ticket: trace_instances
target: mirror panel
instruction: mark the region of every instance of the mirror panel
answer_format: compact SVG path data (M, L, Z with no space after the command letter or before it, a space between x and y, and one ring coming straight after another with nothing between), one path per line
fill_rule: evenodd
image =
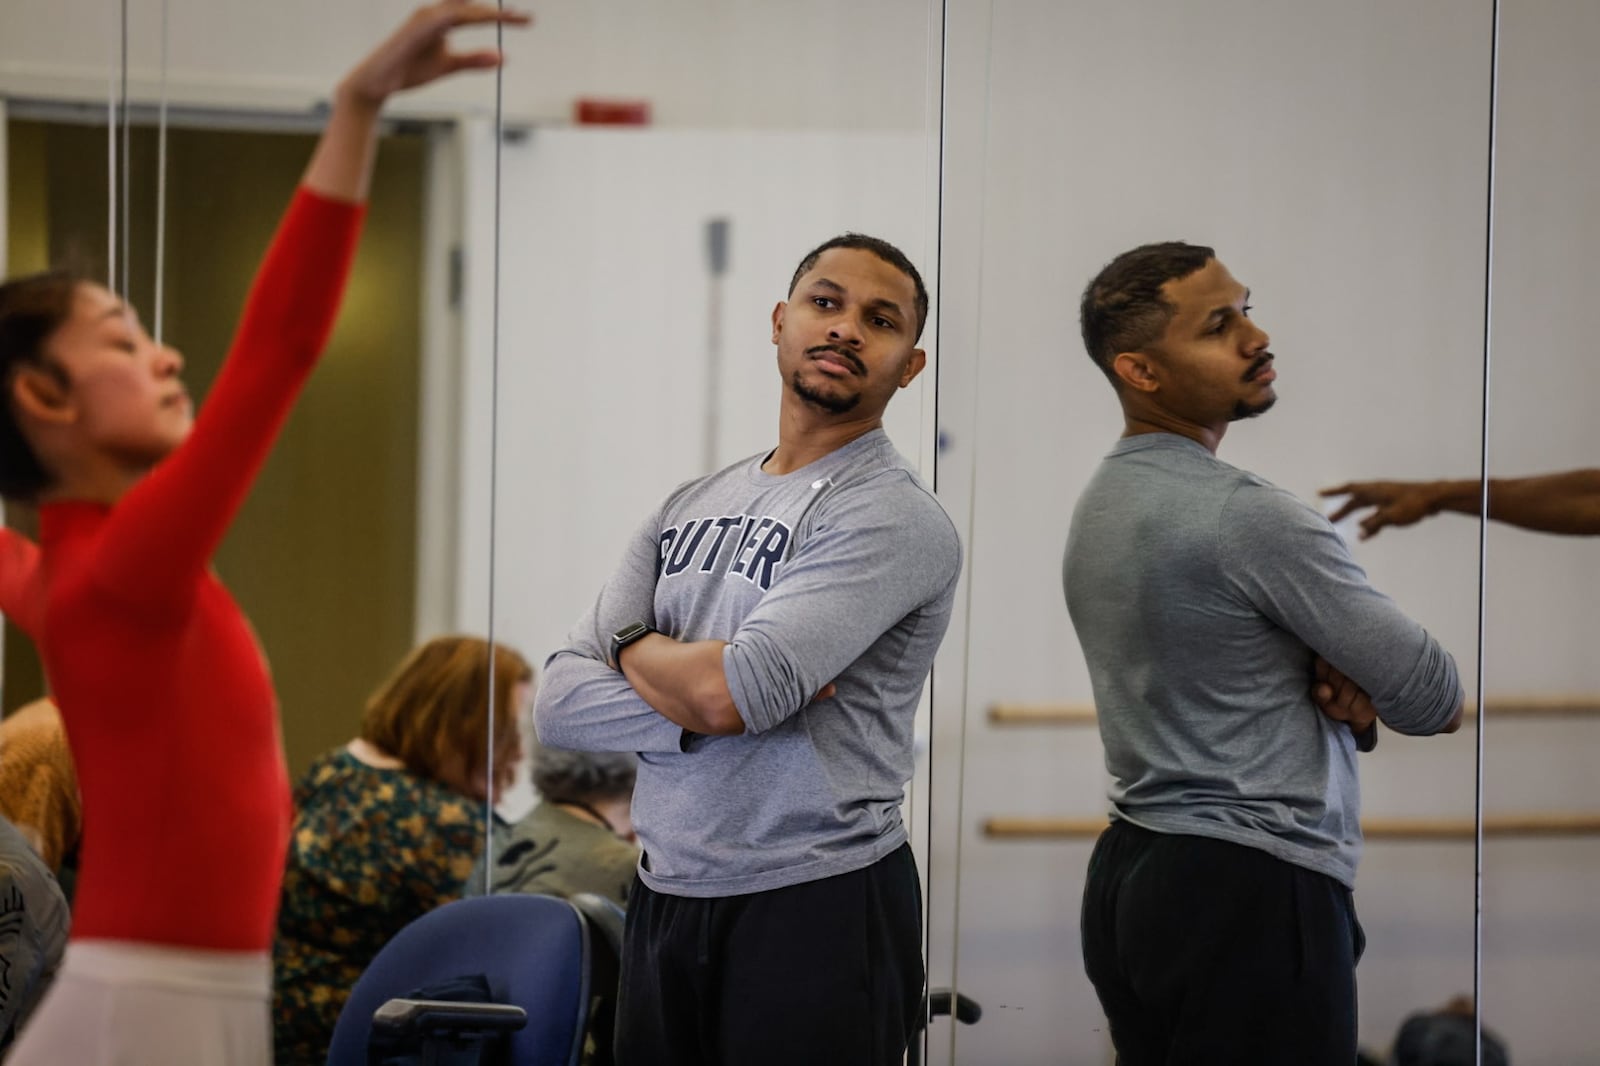
M953 983L986 1006L978 1025L958 1028L931 1061L1041 1063L1111 1061L1104 1016L1083 971L1077 910L1107 783L1086 671L1062 602L1060 559L1074 500L1122 428L1115 399L1078 341L1077 299L1088 279L1117 253L1147 241L1184 239L1209 245L1252 292L1253 318L1273 336L1280 402L1268 416L1232 427L1219 454L1327 511L1316 491L1374 470L1418 471L1473 462L1479 446L1491 5L1435 5L1075 4L952 4L952 38L946 142L941 428L951 441L939 490L951 512L969 516L969 611L959 643L946 643L939 668L962 681L936 687L935 722L960 732L959 863L934 866L933 883L957 885ZM1359 971L1361 1043L1382 1050L1404 1014L1472 986L1474 753L1469 734L1419 741L1386 732L1376 752L1359 760L1369 835L1354 899L1369 940ZM1368 576L1453 652L1469 692L1475 680L1477 541L1467 527L1426 543L1398 536L1356 546L1352 522L1340 523ZM1410 844L1383 837L1382 823L1404 818L1446 819L1462 838Z
M1541 533L1496 520L1488 526L1489 574L1484 641L1487 678L1484 803L1489 828L1517 822L1526 830L1489 835L1484 851L1482 1014L1485 1026L1516 1062L1579 1062L1594 1054L1584 991L1600 985L1600 911L1588 889L1600 858L1600 798L1590 756L1600 738L1600 673L1590 638L1600 620L1600 587L1593 536ZM1520 478L1586 469L1593 480L1600 434L1591 410L1600 375L1589 352L1588 250L1600 234L1591 188L1600 160L1595 133L1600 79L1588 57L1600 40L1600 13L1587 4L1510 1L1501 4L1499 120L1496 131L1490 445L1491 513L1503 495L1511 519L1529 520L1525 498L1582 518L1585 499L1592 516L1597 491L1581 473L1551 484L1517 485ZM1407 537L1430 541L1470 522L1447 514ZM1592 519L1573 528L1599 532ZM1435 478L1470 474L1438 469Z

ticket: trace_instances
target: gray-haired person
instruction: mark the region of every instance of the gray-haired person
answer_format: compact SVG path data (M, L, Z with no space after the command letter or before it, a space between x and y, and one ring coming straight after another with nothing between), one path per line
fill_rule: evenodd
M531 812L512 825L496 828L490 890L494 893L516 892L567 897L580 893L595 893L625 906L639 857L631 820L631 802L636 774L636 756L625 753L588 753L535 745L532 754L532 783L542 800ZM468 894L481 894L484 888L484 860L481 856L469 882Z

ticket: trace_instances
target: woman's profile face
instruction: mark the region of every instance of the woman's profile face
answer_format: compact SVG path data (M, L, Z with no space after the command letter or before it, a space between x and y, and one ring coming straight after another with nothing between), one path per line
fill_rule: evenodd
M174 348L156 343L146 332L132 308L103 286L84 282L76 291L72 316L47 340L45 356L65 374L65 401L73 415L72 428L87 446L131 468L145 470L172 452L187 436L193 425L193 406L181 379L183 359Z

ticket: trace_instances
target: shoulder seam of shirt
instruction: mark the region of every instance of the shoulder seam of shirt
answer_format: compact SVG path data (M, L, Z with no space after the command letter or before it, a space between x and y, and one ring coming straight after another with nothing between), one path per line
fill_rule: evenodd
M937 496L922 480L916 472L905 466L893 465L865 473L840 485L830 500L824 501L824 506L846 493L865 487L883 477L896 475L919 498L926 501L944 521L959 548L961 542L959 532L948 512Z

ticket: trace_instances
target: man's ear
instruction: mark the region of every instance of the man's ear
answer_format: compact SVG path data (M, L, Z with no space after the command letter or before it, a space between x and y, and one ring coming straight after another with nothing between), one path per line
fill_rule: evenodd
M44 368L24 365L14 370L9 383L9 399L19 415L35 421L62 424L71 422L77 415L68 390L57 375Z
M773 344L777 344L780 337L786 305L786 301L779 301L775 306L772 313L772 333L771 340Z
M926 355L923 349L918 348L912 350L899 383L899 388L905 388L922 372L926 364Z
M1116 355L1112 364L1113 372L1120 381L1135 392L1152 393L1158 389L1160 384L1149 357L1143 353L1135 352L1124 352Z

